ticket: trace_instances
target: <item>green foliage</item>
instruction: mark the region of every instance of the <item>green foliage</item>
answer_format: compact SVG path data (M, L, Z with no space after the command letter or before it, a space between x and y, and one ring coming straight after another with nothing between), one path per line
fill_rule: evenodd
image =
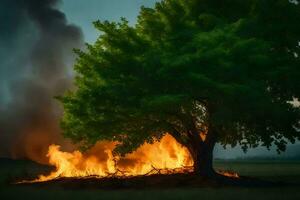
M75 67L77 73L76 82L77 89L60 98L65 109L62 125L65 136L89 146L100 140L117 140L121 142L118 151L122 153L130 152L146 141L151 142L162 137L166 132L172 133L176 131L180 134L178 140L184 144L188 132L195 129L199 132L211 127L217 131L217 141L224 145L229 144L234 146L239 143L245 148L262 144L268 147L274 142L280 151L284 150L288 140L294 142L300 135L295 128L299 125L299 110L288 103L293 97L300 98L300 49L299 45L300 27L300 5L291 3L286 0L164 0L156 4L155 8L142 8L136 25L132 28L124 18L119 23L104 21L98 21L93 24L102 33L94 45L87 45L87 51L77 51L78 57Z

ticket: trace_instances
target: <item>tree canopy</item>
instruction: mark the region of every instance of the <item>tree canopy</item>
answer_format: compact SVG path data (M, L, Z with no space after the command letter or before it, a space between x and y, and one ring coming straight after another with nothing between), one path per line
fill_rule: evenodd
M229 144L233 146L240 144L244 149L261 145L269 147L273 144L277 145L279 151L284 151L287 143L300 139L299 126L300 110L289 103L294 98L300 98L300 24L300 6L297 1L279 0L162 0L153 8L142 7L136 25L132 26L124 18L119 22L98 21L93 24L102 33L94 44L88 44L85 51L76 50L78 57L75 67L76 73L76 90L69 92L61 98L65 110L62 125L65 136L88 146L100 140L112 140L120 142L116 152L125 153L130 152L146 141L151 142L169 133L185 146L193 139L192 135L204 133L208 136L209 130L213 128L216 141L224 145ZM200 139L200 143L205 141Z

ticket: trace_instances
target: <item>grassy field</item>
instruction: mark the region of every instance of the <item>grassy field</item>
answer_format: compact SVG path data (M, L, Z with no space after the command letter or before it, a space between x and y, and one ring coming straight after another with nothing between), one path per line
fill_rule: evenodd
M243 176L249 176L272 181L283 181L291 184L286 186L262 187L234 187L230 186L222 187L181 188L155 189L121 189L117 190L81 189L73 189L56 186L18 186L9 184L12 181L24 177L33 177L38 173L44 173L50 170L30 162L18 161L14 162L8 161L2 161L0 164L0 200L13 199L38 199L45 200L49 199L53 200L64 199L82 199L86 200L105 199L141 199L145 200L150 199L222 199L237 199L241 200L246 199L294 199L300 199L300 162L278 161L215 161L215 168L236 171Z

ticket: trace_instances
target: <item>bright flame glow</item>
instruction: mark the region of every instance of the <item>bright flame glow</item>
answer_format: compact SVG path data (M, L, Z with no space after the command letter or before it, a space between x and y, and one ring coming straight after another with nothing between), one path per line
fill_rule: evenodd
M22 181L25 182L42 182L64 177L76 177L78 178L94 176L100 178L113 176L122 177L126 177L142 175L177 173L192 172L193 161L187 149L178 143L176 141L173 137L167 134L162 139L151 144L146 143L132 153L122 157L114 156L112 152L117 144L113 142L99 142L94 147L84 154L79 151L75 151L71 153L60 151L60 146L55 145L51 145L47 154L50 164L56 167L56 170L49 175L46 176L42 175L37 179L33 181ZM224 176L238 177L238 175L234 173L224 172Z

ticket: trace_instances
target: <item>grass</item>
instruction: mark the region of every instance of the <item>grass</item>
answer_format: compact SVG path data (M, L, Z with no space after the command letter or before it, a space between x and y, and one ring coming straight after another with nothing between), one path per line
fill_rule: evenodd
M224 169L236 171L243 176L250 176L266 180L287 182L292 184L288 186L280 187L253 187L249 188L241 187L216 187L186 188L150 189L121 189L117 190L81 189L75 189L62 187L58 185L50 186L17 186L8 184L7 180L13 180L18 177L33 177L37 173L41 173L49 171L49 169L36 165L30 162L20 161L14 162L0 163L0 199L38 199L47 200L70 199L74 200L79 199L89 200L104 199L141 199L145 200L150 199L211 199L237 199L241 200L246 199L300 199L300 162L276 161L215 161L215 168L220 169Z

